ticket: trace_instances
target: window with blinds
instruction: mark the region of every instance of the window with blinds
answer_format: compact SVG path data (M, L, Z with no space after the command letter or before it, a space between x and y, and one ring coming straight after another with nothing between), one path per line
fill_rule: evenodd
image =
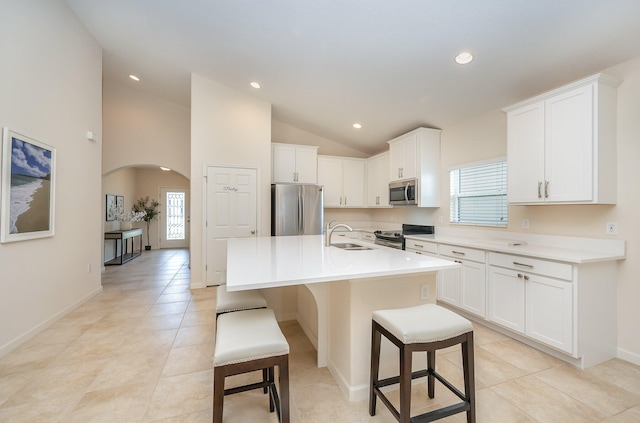
M507 191L507 161L500 161L491 163L458 168L450 171L450 223L493 226L507 226L508 220Z

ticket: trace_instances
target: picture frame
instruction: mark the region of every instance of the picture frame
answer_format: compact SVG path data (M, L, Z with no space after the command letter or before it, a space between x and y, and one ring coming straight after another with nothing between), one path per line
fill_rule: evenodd
M106 194L105 207L105 212L106 220L107 222L116 220L116 196L111 194Z
M118 215L119 216L123 216L124 214L124 197L122 196L117 195L116 198L116 212Z
M2 131L2 169L0 181L1 192L0 207L0 242L3 243L41 238L54 236L55 210L55 178L56 148L4 127Z

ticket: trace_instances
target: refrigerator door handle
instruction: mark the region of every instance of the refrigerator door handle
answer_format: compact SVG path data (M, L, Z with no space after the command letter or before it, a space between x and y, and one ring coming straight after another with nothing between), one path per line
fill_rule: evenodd
M299 228L299 232L298 230L299 235L304 235L304 196L300 194L298 203L299 207L299 216L298 220Z

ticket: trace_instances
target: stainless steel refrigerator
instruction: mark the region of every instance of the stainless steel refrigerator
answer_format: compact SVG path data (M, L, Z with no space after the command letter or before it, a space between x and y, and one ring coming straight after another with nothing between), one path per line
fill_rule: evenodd
M316 235L323 234L323 187L315 185L271 184L271 236L296 235Z

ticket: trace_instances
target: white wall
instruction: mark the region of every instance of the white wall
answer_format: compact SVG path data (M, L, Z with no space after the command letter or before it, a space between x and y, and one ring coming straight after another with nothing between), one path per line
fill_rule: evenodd
M104 129L103 175L123 167L135 165L160 165L170 168L186 177L190 176L190 112L189 108L148 94L135 86L133 80L130 85L125 85L105 79L104 84L103 119Z
M0 27L0 48L3 64L0 68L0 124L56 148L55 235L49 238L0 244L0 357L101 289L100 280L102 232L101 164L102 132L101 99L102 93L102 50L63 1L8 0L2 2L3 23ZM97 134L97 141L90 142L84 137L88 130Z
M332 155L350 157L363 158L368 157L368 154L346 146L332 140L313 134L290 125L276 120L272 120L271 138L272 142L279 143L318 146L318 154L323 155Z
M270 180L271 164L270 160L271 114L271 104L195 74L193 74L191 92L191 226L192 286L202 286L206 281L204 270L205 247L204 242L204 166L218 165L251 167L259 169L259 193L261 197L259 231L265 235L270 233Z

